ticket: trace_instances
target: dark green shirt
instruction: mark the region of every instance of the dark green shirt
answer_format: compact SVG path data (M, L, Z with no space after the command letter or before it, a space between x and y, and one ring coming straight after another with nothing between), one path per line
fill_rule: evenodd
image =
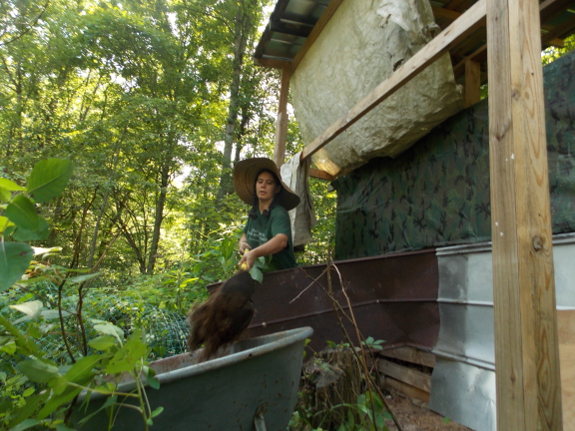
M264 216L258 211L258 215L257 219L248 218L244 231L248 243L253 249L265 243L278 234L285 234L288 238L288 245L282 250L272 255L270 266L270 270L277 270L295 267L296 263L293 249L290 220L288 213L282 206L276 204L271 211L269 217Z

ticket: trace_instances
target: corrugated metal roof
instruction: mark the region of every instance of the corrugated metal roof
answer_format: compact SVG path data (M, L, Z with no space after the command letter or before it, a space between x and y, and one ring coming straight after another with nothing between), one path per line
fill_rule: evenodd
M268 60L277 62L294 60L307 38L329 6L339 4L342 0L278 0L258 44L254 54L257 63ZM546 0L540 1L541 11L541 27L543 48L560 44L562 40L575 32L575 2L571 0ZM467 38L465 42L453 48L451 52L451 56L457 78L462 78L462 65L466 59L473 60L481 64L482 76L482 82L486 82L486 33L484 27ZM434 0L430 2L437 23L441 29L445 28L478 0ZM278 68L280 63L271 64Z
M295 56L326 9L332 0L279 0L277 3L259 43L255 53L256 58L263 59L285 61L291 61Z

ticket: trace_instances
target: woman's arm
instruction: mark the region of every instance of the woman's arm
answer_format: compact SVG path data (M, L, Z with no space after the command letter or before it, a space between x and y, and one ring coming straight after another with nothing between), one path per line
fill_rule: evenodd
M251 269L254 263L257 258L274 254L284 249L288 244L288 238L286 234L279 233L265 243L249 251L249 253L244 254L238 265L241 267L244 262L245 262L247 266L247 270ZM240 242L241 245L241 239Z

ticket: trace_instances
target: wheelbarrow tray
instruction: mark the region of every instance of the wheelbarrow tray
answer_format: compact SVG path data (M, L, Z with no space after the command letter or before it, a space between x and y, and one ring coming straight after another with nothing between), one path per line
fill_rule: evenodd
M310 337L313 331L310 327L304 327L249 339L231 345L226 356L197 364L197 354L186 353L155 361L149 365L156 370L160 386L159 391L147 387L147 394L152 410L160 406L164 408L163 412L153 419L153 428L164 431L179 430L193 431L210 430L216 431L239 430L253 430L256 412L262 413L267 431L285 431L295 407L298 392L305 339ZM122 407L114 424L114 430L136 431L145 429L140 413L130 408ZM75 425L80 430L106 431L108 424L108 412L103 409L82 426ZM76 408L73 418L74 423L100 408L106 399L102 396L92 395L86 412L83 407ZM135 388L135 381L120 384L119 392L129 392Z

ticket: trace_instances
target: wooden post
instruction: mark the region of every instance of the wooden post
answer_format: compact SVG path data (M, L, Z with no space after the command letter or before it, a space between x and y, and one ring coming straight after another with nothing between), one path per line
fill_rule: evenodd
M539 9L537 0L487 0L487 17L491 199L495 332L495 343L498 431L562 430L561 396L552 245L552 240L542 75Z
M465 62L465 83L464 106L466 108L480 101L481 91L480 89L481 85L481 79L480 64L468 58Z
M289 86L291 75L291 64L288 62L284 62L282 69L281 86L277 121L276 126L276 133L274 153L274 160L279 169L284 162L285 158L286 143L288 120L287 107L289 92Z

